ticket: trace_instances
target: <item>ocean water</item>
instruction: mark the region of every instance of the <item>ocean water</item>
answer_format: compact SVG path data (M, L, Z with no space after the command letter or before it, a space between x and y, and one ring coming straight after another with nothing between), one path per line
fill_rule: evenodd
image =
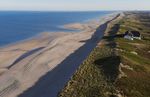
M88 21L92 19L95 19L108 14L113 13L111 12L107 12L103 11L99 12L25 12L11 11L13 12L5 11L1 11L0 14L0 46L2 46L17 42L21 40L27 39L42 32L56 32L56 33L60 31L68 32L71 30L64 29L60 27L66 24L79 22L80 23Z

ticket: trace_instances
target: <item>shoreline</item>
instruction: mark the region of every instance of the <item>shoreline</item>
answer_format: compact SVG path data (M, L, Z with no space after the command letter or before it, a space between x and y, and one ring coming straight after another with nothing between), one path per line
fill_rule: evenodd
M27 42L15 44L14 46L9 46L5 49L6 48L2 48L9 51L7 52L0 52L0 57L2 60L0 63L3 65L0 65L0 70L2 69L6 69L6 71L2 72L1 76L0 77L1 90L5 90L10 93L8 94L4 92L6 91L0 91L0 94L7 95L9 97L16 97L16 95L19 95L18 97L36 97L37 94L30 95L30 92L36 92L41 90L38 90L39 85L43 89L42 92L45 92L45 88L46 86L49 90L49 94L51 91L51 96L56 96L56 93L63 87L66 82L82 62L96 45L99 39L100 41L101 37L103 37L105 30L107 27L108 21L114 19L117 15L118 14L111 16L106 17L102 22L98 22L94 24L88 25L88 29L85 30L78 33L63 33L59 36L57 33L56 36L57 38L53 40L49 39L49 36L46 34L41 38L34 39ZM8 91L3 87L8 87L10 91ZM62 78L63 76L62 74L65 74L64 78ZM15 87L19 87L17 89L13 88ZM74 61L78 59L78 62ZM67 66L65 65L70 64L69 66ZM97 28L100 26L99 30ZM19 51L21 50L26 50L24 51ZM55 87L57 89L52 89ZM43 79L47 79L48 80L43 80ZM47 87L47 86L51 86L52 87ZM24 93L21 95L18 94ZM72 64L73 64L71 67L70 66ZM37 71L34 70L39 70Z
M80 23L78 22L70 23L60 26L60 28L63 28L67 30L72 30L74 31L69 31L65 32L67 31L61 31L63 32L59 31L54 32L56 31L41 32L35 35L25 39L14 42L4 45L0 46L0 50L1 49L12 46L18 44L30 41L40 36L41 35L45 34L45 33L53 35L52 34L58 33L56 34L63 33L79 33L85 30L86 30L86 26L89 26L87 25L92 23L90 22L98 22L96 23L102 22L103 18L104 20L105 18L118 13L120 12L112 12L114 13L107 14L103 16L94 18L93 19L85 20L85 21ZM85 26L85 28L84 29L80 29L80 26L82 28L83 27ZM79 24L79 26L77 25L75 24Z

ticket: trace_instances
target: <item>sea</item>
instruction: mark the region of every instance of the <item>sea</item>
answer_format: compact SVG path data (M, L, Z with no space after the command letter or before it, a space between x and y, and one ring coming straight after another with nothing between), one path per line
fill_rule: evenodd
M63 28L62 26L67 24L74 23L84 23L89 21L93 19L99 19L99 18L108 14L112 13L114 12L108 11L100 11L84 12L48 12L30 11L0 11L0 46L4 46L10 44L27 39L32 37L38 34L43 32L47 32L51 33L52 32L57 32L55 33L62 31L67 33L71 32L71 30Z

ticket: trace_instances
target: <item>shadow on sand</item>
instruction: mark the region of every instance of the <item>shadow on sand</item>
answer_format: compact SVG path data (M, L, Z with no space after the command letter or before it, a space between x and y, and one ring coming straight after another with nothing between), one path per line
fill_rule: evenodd
M17 59L9 66L6 68L9 69L22 60L35 53L43 49L44 48L46 47L40 47L35 49L34 49L25 53L22 55Z
M20 95L17 97L56 97L58 93L65 85L69 80L70 78L74 73L79 66L85 59L96 46L98 42L99 42L103 35L106 30L108 23L112 21L120 16L120 14L116 16L116 17L109 21L101 25L96 31L93 35L91 39L87 40L84 45L77 50L72 54L69 56L55 68L47 73L47 74L41 77L35 84L35 85L30 88ZM79 60L76 60L77 59Z

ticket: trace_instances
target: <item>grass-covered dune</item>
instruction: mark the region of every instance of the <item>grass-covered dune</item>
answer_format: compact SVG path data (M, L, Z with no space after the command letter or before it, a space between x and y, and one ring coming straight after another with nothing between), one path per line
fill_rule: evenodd
M122 91L122 94L127 96L128 97L150 97L150 56L150 17L150 13L146 12L137 12L133 13L127 12L125 14L126 16L119 22L120 28L118 32L120 34L127 30L136 30L140 32L142 36L142 40L134 40L132 41L121 38L116 38L115 41L117 44L117 48L118 52L121 57L121 61L124 66L128 66L128 69L127 67L122 68L122 70L125 74L126 76L121 78L115 83L115 87L120 91Z
M124 12L124 17L110 23L109 27L104 37L100 42L97 47L93 50L86 60L82 63L76 72L58 96L61 97L150 97L150 59L150 24L150 13L148 12ZM125 34L123 33L129 30L135 30L140 32L142 36L142 40L133 40L133 41L125 39L122 37L116 37L116 36Z

